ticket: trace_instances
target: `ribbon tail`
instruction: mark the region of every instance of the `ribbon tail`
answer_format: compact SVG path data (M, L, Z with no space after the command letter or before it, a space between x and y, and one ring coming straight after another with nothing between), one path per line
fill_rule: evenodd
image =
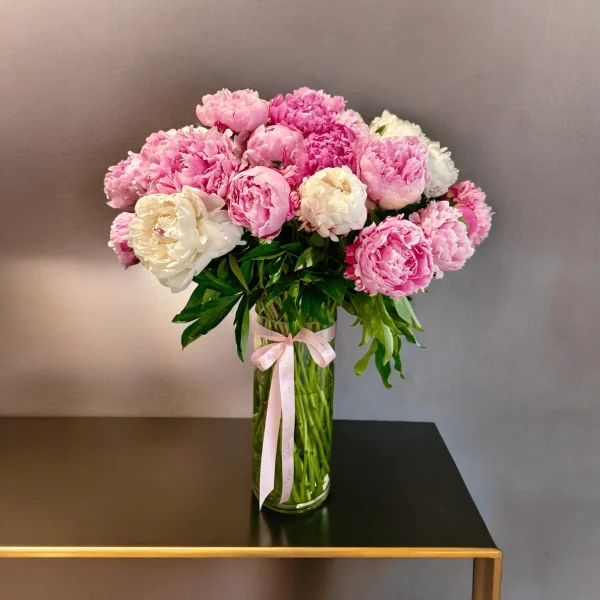
M290 497L294 479L294 463L293 459L294 447L295 412L294 377L294 351L293 344L289 343L278 363L281 407L282 421L281 461L282 467L282 488L281 503L287 502Z
M279 362L274 369L270 390L266 414L260 470L259 495L259 509L261 509L266 498L274 488L276 458L278 437L282 411L279 369Z

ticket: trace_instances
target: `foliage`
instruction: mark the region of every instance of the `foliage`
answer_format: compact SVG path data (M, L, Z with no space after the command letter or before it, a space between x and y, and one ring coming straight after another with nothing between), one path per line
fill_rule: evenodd
M409 298L394 300L382 295L372 296L354 289L354 282L344 278L344 259L346 246L353 241L356 234L351 234L336 244L313 233L298 230L293 223L287 223L275 242L266 242L250 235L245 235L245 245L237 247L226 256L215 260L193 280L197 285L182 311L173 318L175 323L189 323L182 334L181 342L184 348L214 328L235 308L234 327L238 355L243 361L249 333L251 311L255 309L259 314L271 310L285 318L292 334L296 335L307 322L315 322L326 328L334 322L337 308L341 307L356 318L354 325L362 328L361 345L368 349L355 366L356 375L362 374L373 360L385 386L391 388L390 377L393 369L404 379L400 354L403 340L418 345L415 333L423 330L415 315Z

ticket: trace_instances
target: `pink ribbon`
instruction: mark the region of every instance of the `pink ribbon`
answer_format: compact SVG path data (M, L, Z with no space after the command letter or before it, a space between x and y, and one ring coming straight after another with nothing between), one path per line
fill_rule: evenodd
M269 330L254 321L254 333L262 338L273 342L255 350L251 357L252 362L259 370L264 371L275 365L270 389L265 422L261 463L259 493L259 505L261 509L265 499L274 488L277 445L280 421L282 425L282 442L281 446L282 468L282 488L281 503L286 502L290 497L294 476L293 448L294 444L295 412L294 369L294 354L293 343L297 342L306 344L313 360L323 369L335 359L335 352L329 343L335 338L336 325L315 333L304 328L294 337Z

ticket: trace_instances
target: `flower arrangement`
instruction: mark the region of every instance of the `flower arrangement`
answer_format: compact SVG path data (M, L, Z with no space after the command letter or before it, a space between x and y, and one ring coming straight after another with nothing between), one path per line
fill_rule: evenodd
M110 168L103 182L109 205L122 211L111 226L109 245L125 269L139 263L175 293L197 285L174 322L189 323L181 335L184 348L217 326L236 307L234 328L239 357L243 360L253 309L262 321L263 340L283 342L277 335L305 342L313 359L320 351L314 333L332 327L339 306L355 317L362 330L361 344L369 348L354 370L361 375L372 358L385 386L389 388L392 366L403 377L400 353L402 340L416 345L415 331L423 331L412 307L412 297L448 272L461 269L490 231L492 211L482 190L469 181L458 182L458 172L448 149L429 139L419 126L385 111L368 126L357 112L347 109L345 99L305 87L267 102L252 90L222 91L204 97L196 112L200 125L150 134L141 150ZM323 467L330 442L330 410L298 405L298 395L322 393L328 383L312 368L327 372L331 367L296 353L296 369L303 374L296 383L296 411L306 423L319 423L325 432L320 439L300 436L297 445L307 447L295 467L302 480L291 489L292 497L321 477L313 492L324 492ZM255 426L272 380L255 384L266 393L255 405ZM314 334L310 341L297 338L304 330ZM322 455L320 464L309 464L315 454Z

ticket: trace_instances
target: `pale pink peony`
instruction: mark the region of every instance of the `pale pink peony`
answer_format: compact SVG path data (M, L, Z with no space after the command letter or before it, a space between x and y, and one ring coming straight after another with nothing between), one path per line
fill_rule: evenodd
M236 225L248 228L253 235L263 239L272 240L279 234L282 226L294 213L294 208L289 185L281 173L276 170L260 166L241 172L232 179L227 198L228 202L228 211L232 221Z
M275 123L280 123L299 130L305 135L312 133L325 133L335 122L335 115L344 110L345 100L339 96L330 96L322 91L317 91L303 87L284 97L281 93L271 101L269 108L271 120Z
M128 240L130 223L135 217L134 213L123 212L116 217L111 225L108 246L113 249L121 265L126 269L140 262L133 250L129 245Z
M456 208L451 207L448 201L433 201L424 208L410 215L408 220L420 226L426 237L430 241L435 269L435 277L441 278L444 271L456 271L463 267L467 259L473 255L474 249L472 241L469 239L465 223L460 220L461 212Z
M140 149L140 154L142 158L150 163L155 163L159 162L162 155L166 149L168 149L172 139L177 136L178 130L172 128L171 130L154 132L147 137L144 146ZM195 131L192 127L187 126L178 131Z
M373 137L365 143L361 153L360 163L360 177L367 186L369 198L387 210L397 210L420 200L422 192L430 181L431 177L427 168L427 161L428 153L427 146L415 136L401 138L395 137L383 139Z
M305 140L295 162L297 169L298 184L306 177L310 176L323 169L328 168L348 166L356 175L358 166L356 135L351 128L335 123L325 134L310 134Z
M486 196L483 190L470 181L465 181L451 187L445 197L454 203L456 208L461 212L462 216L468 227L468 235L474 245L476 246L486 239L490 231L493 212L491 207L485 202Z
M257 128L250 137L248 141L245 157L251 165L258 166L267 166L271 167L276 162L285 165L290 163L294 155L301 148L303 141L303 135L298 131L282 125L277 124L267 127L263 125Z
M400 216L388 217L378 225L373 224L362 230L353 243L346 248L346 261L348 265L345 272L345 277L356 282L355 286L358 291L364 291L372 295L381 293L395 299L411 295L426 288L430 283L434 273L434 265L430 242L426 238L423 229Z
M363 139L369 136L369 126L364 121L362 117L358 112L351 109L347 109L335 115L335 121L340 124L348 127L353 130L357 138Z
M252 90L240 90L232 92L226 88L212 95L205 95L202 99L202 104L197 107L197 116L201 123L209 127L216 126L222 131L228 128L237 133L247 131L253 131L258 127L267 123L269 116L269 103L259 98L258 93Z
M241 166L241 160L236 156L234 142L226 135L213 128L206 132L188 128L184 128L175 132L161 148L156 157L158 164L149 164L148 173L151 182L147 194L158 193L168 194L181 191L185 185L199 189L209 194L216 194L224 198L231 178Z
M104 191L108 200L108 205L119 210L129 211L133 211L136 201L147 192L149 183L146 176L147 162L142 159L140 155L130 152L128 158L109 168L104 180Z

